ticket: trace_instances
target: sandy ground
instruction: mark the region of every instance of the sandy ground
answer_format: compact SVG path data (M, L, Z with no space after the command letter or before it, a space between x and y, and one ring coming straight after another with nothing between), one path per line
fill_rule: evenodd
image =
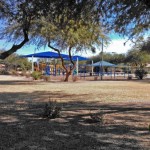
M59 80L52 80L48 82L40 81L34 81L30 78L9 76L4 76L0 75L0 150L118 150L149 150L150 144L150 132L148 129L150 122L150 80L138 81L139 80L133 81L99 81L91 81L79 80L76 82L71 82L65 83ZM60 118L52 119L46 119L40 116L43 112L45 104L50 101L57 101L58 106L62 106L61 116ZM94 123L89 121L92 115L98 116L103 113L103 123Z

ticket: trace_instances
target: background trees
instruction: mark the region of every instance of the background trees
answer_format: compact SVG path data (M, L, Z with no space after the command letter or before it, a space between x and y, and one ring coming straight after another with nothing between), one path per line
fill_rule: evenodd
M139 46L140 50L143 51L150 53L150 37L148 38L147 39L147 40L142 42Z
M104 62L105 61L107 61L111 63L117 64L121 63L125 63L126 58L125 54L110 53L108 53L104 52L103 55ZM99 55L92 57L90 58L95 62L101 61L100 60L101 56L101 52ZM89 63L91 63L90 61Z
M6 71L15 70L18 68L19 68L23 71L26 71L31 69L31 62L29 62L27 58L22 58L18 55L14 53L15 54L10 55L10 56L3 60L0 60L0 64L1 63L6 65ZM5 51L0 50L0 53L2 53Z
M141 68L143 68L149 61L150 63L150 55L149 55L145 52L140 52L142 51L135 49L130 50L127 54L126 58L126 62L130 63L134 66Z

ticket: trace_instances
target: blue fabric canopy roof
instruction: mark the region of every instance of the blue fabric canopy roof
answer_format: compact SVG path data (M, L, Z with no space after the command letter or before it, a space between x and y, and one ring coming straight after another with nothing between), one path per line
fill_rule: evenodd
M98 62L97 62L91 65L92 66L101 66L112 67L116 67L116 65L105 61L100 61Z
M49 52L42 52L33 54L25 55L21 56L24 57L31 57L46 58L60 58L58 54L59 53L53 52L47 51ZM77 56L72 56L72 60L75 61L77 60L77 57L79 61L88 60L88 58L84 57L83 57L76 55ZM65 54L61 54L62 57L66 60L70 60L69 56Z
M72 56L72 60L75 61L77 61L77 58L79 62L80 61L88 60L88 58L76 55L74 56ZM66 60L70 60L69 55L68 58L64 59Z
M53 52L47 51L49 52L43 52L26 55L21 56L24 57L32 57L45 58L60 58L58 54L59 53ZM68 55L62 54L60 55L64 58L68 58Z

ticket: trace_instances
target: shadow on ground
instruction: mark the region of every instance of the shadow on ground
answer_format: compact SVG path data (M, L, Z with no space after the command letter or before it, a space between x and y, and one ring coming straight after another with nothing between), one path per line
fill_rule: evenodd
M59 91L55 93L44 92L37 91L33 93L0 93L0 138L1 136L0 145L0 149L5 150L72 150L117 150L148 150L150 145L149 143L150 139L150 134L148 131L148 124L150 113L150 106L141 106L136 104L128 105L130 104L119 105L121 104L115 105L92 102L86 102L78 99L79 95L76 94L72 95L67 95ZM58 99L58 105L62 106L61 118L51 119L45 119L41 117L46 102L49 101L49 95L51 96L50 100ZM104 124L96 123L89 123L85 121L90 117L91 114L98 115L103 112L104 116ZM62 101L67 99L67 102Z

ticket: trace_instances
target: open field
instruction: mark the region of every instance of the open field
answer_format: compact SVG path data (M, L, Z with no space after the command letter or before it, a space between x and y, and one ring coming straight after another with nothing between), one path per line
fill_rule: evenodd
M137 80L111 81L88 81L80 80L76 82L71 82L66 83L59 81L55 81L53 80L49 82L34 81L22 77L0 76L0 150L150 150L150 132L147 127L150 125L150 80L145 80L141 81ZM58 105L62 107L61 116L60 118L52 119L46 119L41 117L45 104L49 101L58 101ZM87 121L90 117L91 114L98 115L104 113L103 123L92 123Z

